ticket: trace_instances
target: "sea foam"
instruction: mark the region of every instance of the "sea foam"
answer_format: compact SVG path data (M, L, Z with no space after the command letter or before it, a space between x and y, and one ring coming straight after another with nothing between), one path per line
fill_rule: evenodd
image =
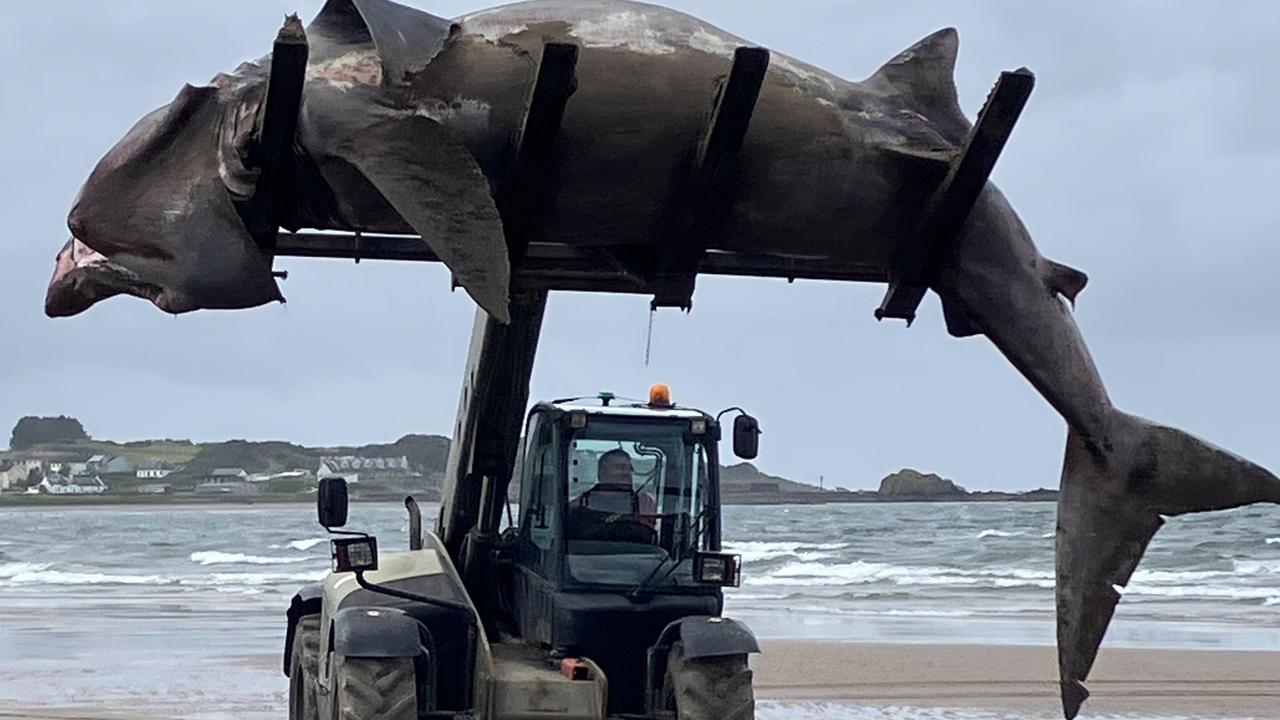
M202 565L229 564L267 565L286 564L306 561L310 558L289 556L287 557L261 556L249 555L241 553L229 553L218 551L197 551L190 554L190 560Z

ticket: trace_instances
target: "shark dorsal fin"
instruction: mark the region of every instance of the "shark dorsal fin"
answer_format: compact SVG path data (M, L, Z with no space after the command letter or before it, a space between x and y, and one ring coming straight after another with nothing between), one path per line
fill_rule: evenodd
M908 107L928 117L948 140L958 144L971 127L960 109L954 78L954 72L959 42L955 28L944 28L929 35L905 50L886 63L867 80L867 84L894 91L908 99Z
M332 42L342 45L352 45L371 42L376 48L382 65L384 81L394 84L401 82L407 73L419 70L427 64L439 53L454 30L453 24L448 20L387 0L328 0L308 28L308 33L316 29Z

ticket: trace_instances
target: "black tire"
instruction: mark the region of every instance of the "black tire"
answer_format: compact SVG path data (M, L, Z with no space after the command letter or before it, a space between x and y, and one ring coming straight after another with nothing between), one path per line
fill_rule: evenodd
M338 657L334 673L335 681L334 715L336 720L417 720L417 685L413 658L358 658Z
M289 720L318 720L316 700L319 653L319 615L311 615L300 618L296 626L290 659L290 669Z
M754 720L754 696L752 684L753 677L745 654L692 659L684 657L680 643L676 643L669 654L665 686L666 705L675 712L676 720Z

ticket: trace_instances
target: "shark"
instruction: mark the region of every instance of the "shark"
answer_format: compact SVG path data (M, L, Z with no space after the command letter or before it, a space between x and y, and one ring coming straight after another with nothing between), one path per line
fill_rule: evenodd
M497 203L512 181L512 159L543 47L554 42L578 47L577 89L565 112L545 193L555 199L536 222L537 240L620 259L652 254L662 241L673 192L706 123L708 95L720 87L736 49L751 44L695 18L666 8L624 0L535 0L447 19L385 0L329 0L308 26L289 18L281 37L305 38L309 48L297 128L283 170L287 199L281 227L416 236L442 262L485 314L499 322L509 320L513 273L519 264ZM1169 516L1280 501L1280 480L1268 470L1186 433L1124 412L1113 404L1071 312L1088 279L1086 273L1041 256L1021 219L995 184L987 182L943 254L930 287L940 297L951 336L986 336L1063 418L1068 428L1055 537L1057 639L1061 697L1065 718L1075 718L1088 694L1085 684L1121 595L1154 535ZM740 173L718 229L706 239L708 251L827 263L887 276L973 126L960 108L953 76L959 45L955 29L936 30L860 81L847 80L796 59L773 54L739 154ZM72 316L113 295L140 296L167 313L248 308L283 301L268 248L257 242L239 207L252 202L261 172L261 138L272 59L268 57L179 92L174 101L146 116L95 166L69 213L70 238L58 254L44 305L48 316Z

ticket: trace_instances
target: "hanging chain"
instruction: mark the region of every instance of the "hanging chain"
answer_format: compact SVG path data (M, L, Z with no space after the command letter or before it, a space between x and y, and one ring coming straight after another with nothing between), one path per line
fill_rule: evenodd
M648 328L646 337L645 356L645 366L648 367L650 363L651 346L654 323L654 318L656 314L656 308L652 307L651 306L648 324Z

